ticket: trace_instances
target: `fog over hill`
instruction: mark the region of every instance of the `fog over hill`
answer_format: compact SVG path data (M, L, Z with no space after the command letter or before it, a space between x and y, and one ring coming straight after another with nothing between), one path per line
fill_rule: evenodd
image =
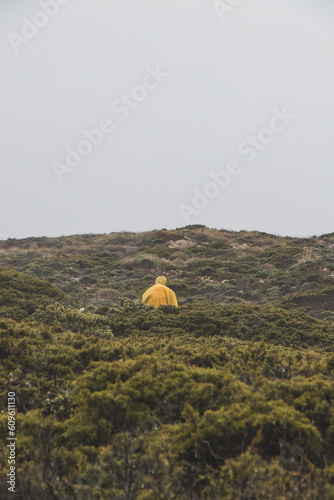
M161 227L171 228L197 223L219 228L257 230L283 235L311 236L331 232L333 208L332 127L334 116L333 87L334 3L330 0L160 0L158 5L151 0L113 2L107 0L17 0L1 2L0 26L2 35L0 55L4 70L0 83L1 118L0 122L2 181L0 232L11 237L50 236L117 231L145 231ZM219 185L211 177L221 172L228 174L230 161L237 164L230 181Z

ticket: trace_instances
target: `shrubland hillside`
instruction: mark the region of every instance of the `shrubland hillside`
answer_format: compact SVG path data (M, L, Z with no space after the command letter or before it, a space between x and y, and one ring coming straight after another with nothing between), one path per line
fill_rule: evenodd
M124 298L137 300L158 274L166 274L169 284L177 294L181 305L205 299L221 305L279 303L285 308L296 308L321 319L332 319L334 310L334 233L320 237L306 238L279 237L264 233L243 231L237 232L210 229L202 226L189 226L173 231L162 230L143 233L115 233L100 235L78 235L69 237L12 239L0 242L0 262L2 266L13 268L35 277L43 279L63 290L67 295L85 305L101 306L121 303Z
M305 239L277 237L263 233L218 231L201 226L190 226L172 231L163 230L139 234L131 233L45 238L10 239L0 243L0 385L4 411L0 414L1 446L5 449L8 435L6 405L8 391L15 391L17 410L17 499L31 500L65 499L184 500L231 499L235 500L334 499L334 234ZM140 296L159 274L164 274L179 300L180 308L142 306ZM6 454L0 456L2 480L8 471ZM0 486L0 498L12 498L3 479Z

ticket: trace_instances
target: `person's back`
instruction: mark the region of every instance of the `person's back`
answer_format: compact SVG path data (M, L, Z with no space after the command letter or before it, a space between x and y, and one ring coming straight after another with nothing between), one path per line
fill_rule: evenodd
M170 305L178 307L178 304L175 293L169 288L166 285L167 279L163 276L159 276L156 280L154 285L151 287L143 294L142 301L144 303L158 307L161 305Z

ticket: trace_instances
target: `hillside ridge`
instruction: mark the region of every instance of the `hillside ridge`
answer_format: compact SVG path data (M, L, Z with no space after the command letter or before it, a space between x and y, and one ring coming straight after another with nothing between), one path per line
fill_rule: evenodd
M15 394L16 444L16 499L21 500L76 500L80 499L151 500L296 500L331 500L334 496L334 258L334 235L305 239L277 237L263 233L217 231L198 225L170 231L165 229L140 234L132 233L10 240L0 243L0 396L4 406L0 414L0 444L5 450L8 432L7 394ZM178 297L179 307L163 306L156 308L142 304L141 294L162 273ZM0 454L1 478L8 474L8 462L5 453ZM0 481L0 498L11 498L4 480Z
M284 307L296 307L321 319L333 319L334 307L331 288L334 284L334 233L317 237L303 238L282 237L259 232L214 230L198 225L168 231L164 229L142 233L123 232L100 235L89 234L55 238L27 238L20 240L10 239L0 243L0 265L17 269L27 274L47 280L84 305L107 306L119 302L124 298L139 299L146 288L153 283L157 275L164 274L179 298L181 304L206 299L218 304L248 303L255 304L278 302ZM297 294L302 294L304 298L297 299Z

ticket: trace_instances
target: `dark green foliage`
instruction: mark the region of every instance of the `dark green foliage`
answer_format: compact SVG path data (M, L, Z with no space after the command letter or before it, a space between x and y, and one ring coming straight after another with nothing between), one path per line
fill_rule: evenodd
M199 498L210 498L210 492L225 488L227 498L233 498L232 493L246 483L250 487L258 482L247 470L261 463L260 478L266 478L269 498L275 498L269 477L286 478L286 490L282 490L282 497L294 483L292 472L298 470L301 492L330 490L329 479L334 447L333 416L334 407L333 360L324 353L254 342L245 342L217 334L197 338L192 332L195 325L200 322L198 311L188 308L186 314L191 324L188 332L177 322L182 318L183 310L173 315L168 308L156 311L128 302L116 313L139 323L128 337L108 339L68 332L54 332L51 327L16 323L7 319L0 322L0 334L3 347L0 377L3 400L7 390L14 390L17 396L20 437L18 457L20 467L19 486L27 499L52 498L72 498L93 495L97 498L128 498L123 489L131 490L134 498L163 498L160 490L167 490L170 498L188 498L201 491ZM164 328L150 327L145 313L150 313L153 323L160 323ZM124 475L124 471L134 464L136 469ZM4 431L5 419L1 417L0 424ZM234 470L233 476L226 476L228 470ZM238 467L247 462L244 472Z
M216 303L245 302L256 304L263 302L276 302L288 294L322 290L332 285L334 277L333 236L329 235L319 238L283 238L259 232L213 230L201 225L195 225L173 231L164 230L138 234L125 232L106 235L81 235L57 238L30 238L0 242L0 262L5 266L14 267L30 275L48 280L80 303L107 306L119 302L125 294L130 298L140 297L146 287L153 283L157 274L165 274L178 288L180 301L199 300L205 298ZM331 319L330 315L320 315L311 308L306 310L302 303L298 308L307 313ZM103 287L113 290L113 294L100 293Z
M294 264L298 263L298 258L302 257L303 253L302 249L294 247L282 248L279 247L268 251L264 253L265 257L265 263L272 264L276 267L280 269L287 269Z
M334 312L334 287L329 287L323 289L310 292L297 293L286 297L282 300L282 305L287 308L298 308L313 314L318 317L332 319Z
M56 239L32 238L2 242L0 247L3 266L0 271L0 393L4 411L0 415L0 442L4 450L7 436L6 398L8 390L16 393L18 439L17 444L17 499L22 500L106 500L269 500L304 499L329 500L334 498L334 336L331 276L334 262L332 255L333 235L315 239L278 238L264 233L217 231L200 226L190 226L174 231L163 230L143 234L87 235ZM177 293L181 305L178 309L166 306L156 309L141 304L140 296L160 273L167 273L168 283ZM0 455L0 471L8 471L5 453ZM9 498L3 481L0 485L0 498ZM10 265L24 271L11 270Z
M58 300L65 300L66 296L61 290L42 280L37 279L11 269L0 267L0 315L9 317L20 320L32 314L43 302L46 303L49 299Z

